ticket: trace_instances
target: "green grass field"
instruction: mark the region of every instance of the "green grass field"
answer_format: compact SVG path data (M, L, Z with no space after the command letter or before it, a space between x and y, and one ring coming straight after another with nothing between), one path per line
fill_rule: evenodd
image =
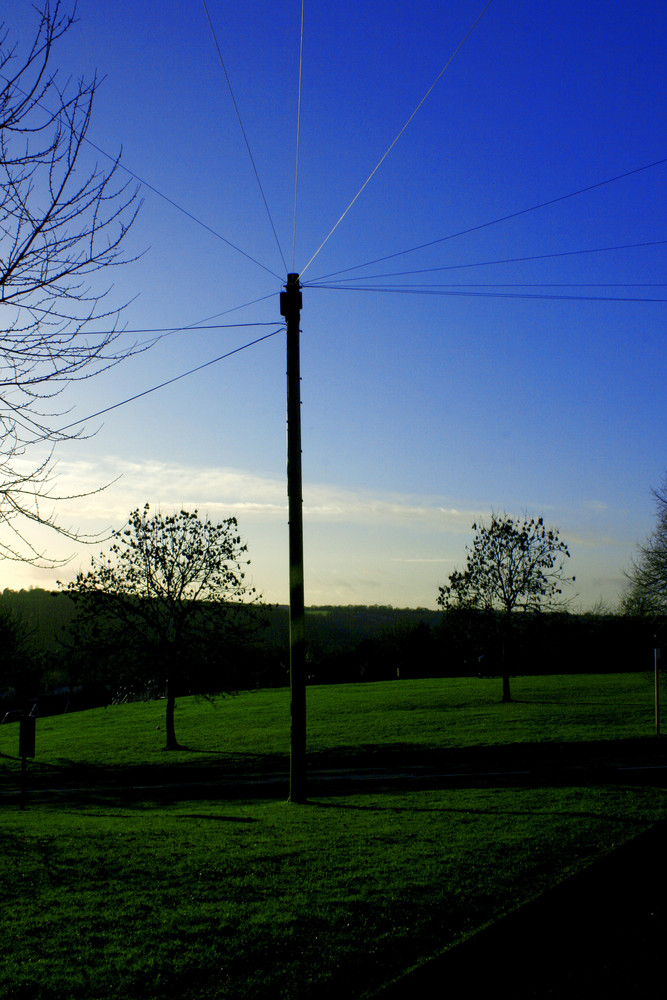
M667 814L666 789L637 781L565 780L545 785L504 781L497 787L363 787L312 796L307 806L296 806L242 789L234 796L189 791L187 785L129 795L118 781L122 769L186 777L282 770L288 749L288 693L282 690L247 693L211 704L184 698L177 711L179 738L192 749L168 755L162 748L164 703L135 704L38 721L37 757L30 770L45 785L83 773L85 787L51 799L35 792L22 812L16 794L16 726L0 727L1 819L0 997L25 1000L90 1000L362 997L572 872ZM654 726L652 679L639 675L516 679L513 705L498 704L498 681L430 680L309 689L310 763L330 762L331 751L340 761L397 760L417 746L420 752L495 744L589 744L596 741L650 740ZM93 776L107 777L104 795L89 790Z
M459 678L316 686L308 689L308 750L314 759L335 752L342 757L386 753L388 748L439 749L450 747L641 738L655 733L653 678L646 674L611 674L515 678L512 685L514 702L501 705L498 679ZM289 751L289 690L271 689L243 693L209 702L186 697L177 703L176 724L178 739L190 749L187 753L173 752L167 755L170 766L193 763L193 750L199 767L218 765L223 754L231 768L237 762L246 769L284 761ZM97 768L141 766L164 763L164 701L115 706L37 721L37 768L86 764ZM0 754L16 756L18 745L17 725L0 726ZM0 769L12 767L11 761L0 759Z

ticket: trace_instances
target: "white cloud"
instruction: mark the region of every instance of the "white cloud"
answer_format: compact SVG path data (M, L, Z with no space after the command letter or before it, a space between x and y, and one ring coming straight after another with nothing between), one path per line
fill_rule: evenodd
M426 564L434 563L435 564L452 564L455 560L451 558L444 558L392 558L391 562Z
M432 606L447 565L461 565L473 522L493 508L493 504L447 503L444 498L304 483L304 519L308 602L313 603L385 603L400 606ZM287 509L286 482L281 478L240 469L148 461L141 464L110 455L58 464L55 494L79 496L56 505L60 523L90 534L122 527L132 509L149 502L154 509L195 508L215 520L236 515L252 561L253 582L268 601L287 601ZM599 596L616 599L620 568L628 562L632 545L613 524L596 521L590 528L562 510L559 522L573 556L569 569L576 574L581 604L592 604ZM10 563L0 564L0 587L54 586L56 579L70 579L101 546L76 546L44 529L35 529L35 545L57 558L73 557L65 570L47 571ZM111 484L99 491L99 483Z
M194 507L209 515L237 513L252 517L287 520L286 481L237 469L202 466L186 466L153 461L139 463L112 456L107 456L96 461L60 462L58 469L58 491L61 495L90 494L82 498L63 502L58 506L63 520L76 514L88 521L103 521L110 524L122 523L130 510L147 502L157 507L172 508L181 506ZM480 516L480 508L463 509L442 506L442 498L428 498L392 493L384 495L375 492L306 482L304 486L304 516L314 523L340 523L409 525L426 524L439 530L468 530L473 519ZM98 492L100 483L109 483L108 487Z
M596 512L603 512L608 510L608 504L604 501L593 499L582 502L582 506L586 509Z

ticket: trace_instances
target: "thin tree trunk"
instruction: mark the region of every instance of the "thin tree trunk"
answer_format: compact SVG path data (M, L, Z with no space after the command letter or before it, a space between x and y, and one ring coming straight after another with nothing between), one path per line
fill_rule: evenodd
M174 650L167 648L165 652L166 678L166 750L175 750L180 748L175 732L175 724L174 715L175 711L176 675L175 655Z
M167 685L166 713L166 749L173 750L180 748L176 738L174 721L175 699L169 684Z
M503 683L502 698L502 702L504 703L512 701L510 690L510 684L508 668L504 663L503 668L502 685Z
M504 623L502 645L502 659L501 663L502 671L502 703L512 702L510 688L510 674L509 653L510 649L511 617L507 616Z

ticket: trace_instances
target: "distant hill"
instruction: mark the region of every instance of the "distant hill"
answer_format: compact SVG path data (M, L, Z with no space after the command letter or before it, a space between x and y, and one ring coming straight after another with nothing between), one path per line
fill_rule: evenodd
M306 608L306 641L328 649L343 649L356 645L364 639L373 639L392 630L412 629L422 623L434 627L441 619L443 613L427 609L399 609L388 606L374 606L353 605L349 606L317 606ZM266 608L269 624L267 635L272 640L286 639L288 626L288 606L280 605Z
M57 651L60 647L58 641L63 629L72 619L75 611L73 602L63 593L47 591L39 588L32 588L28 590L15 591L6 589L0 593L0 609L14 612L22 618L33 634L35 643L38 648L50 652Z
M318 606L306 609L307 641L327 650L342 650L355 646L363 639L372 639L390 630L414 628L422 622L429 626L436 625L442 613L426 609L398 609L388 606ZM0 609L10 610L20 615L33 632L36 644L43 650L56 651L65 626L69 624L75 613L74 603L63 593L34 588L17 591L6 589L0 594ZM288 606L274 604L263 609L269 624L264 636L272 643L287 643L288 629Z
M310 683L471 674L498 674L502 631L493 617L474 611L452 616L428 609L354 606L319 606L306 608L306 659ZM665 644L666 624L610 614L559 613L517 617L517 627L512 639L511 656L514 674L600 672L653 669L653 645ZM0 607L21 617L31 632L36 647L64 677L69 671L69 657L57 657L63 651L59 641L75 613L75 605L66 594L36 589L18 591L6 590L0 594ZM262 649L253 652L247 645L234 654L247 672L248 685L273 686L288 682L288 608L282 604L257 608L268 627L257 629ZM656 629L663 639L655 638Z

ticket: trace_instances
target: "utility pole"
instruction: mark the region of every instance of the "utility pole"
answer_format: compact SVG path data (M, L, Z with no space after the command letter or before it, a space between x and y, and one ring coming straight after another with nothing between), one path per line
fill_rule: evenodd
M298 274L290 273L280 299L280 310L287 323L287 477L289 520L289 562L290 584L289 625L291 714L290 779L289 801L293 803L306 802L306 724L305 623L303 553L302 473L301 450L300 345L300 311L302 307L302 297Z

